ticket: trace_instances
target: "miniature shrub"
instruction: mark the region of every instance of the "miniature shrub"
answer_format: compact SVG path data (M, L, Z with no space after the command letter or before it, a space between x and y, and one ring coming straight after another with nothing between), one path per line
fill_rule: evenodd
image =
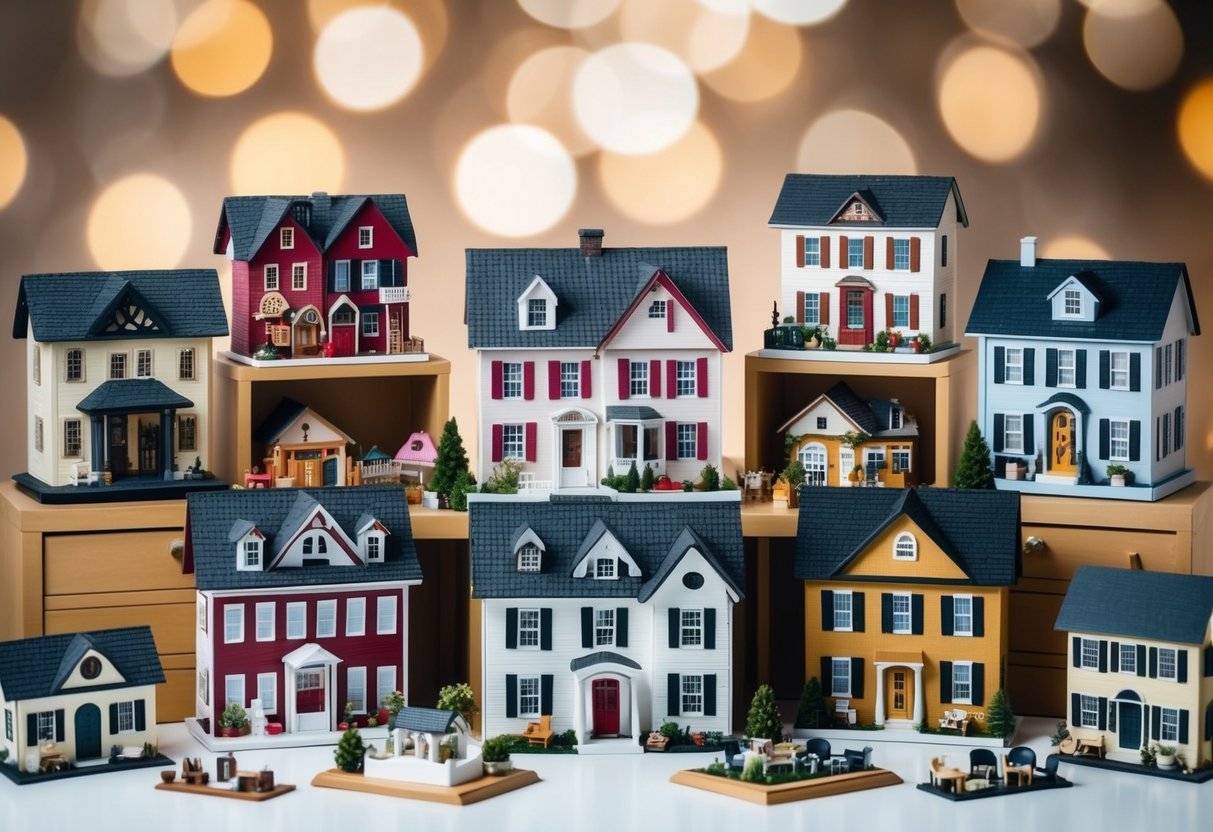
M919 333L915 339L919 344L920 353L929 353L932 349L932 343L930 337L925 333Z
M1013 734L1015 730L1015 718L1005 691L1000 687L994 693L987 712L986 729L993 736L1005 739Z
M248 721L247 714L244 708L237 703L234 702L226 706L220 717L219 722L219 728L226 728L241 729L248 725Z
M441 687L436 708L457 712L462 719L466 727L470 727L472 720L479 710L475 703L473 690L468 683L460 683Z
M653 490L655 483L656 476L650 464L646 463L645 467L640 479L640 486L641 490L647 492Z
M276 346L270 343L263 344L254 354L253 358L257 360L279 360L281 356Z
M715 776L726 776L726 766L717 758L705 768L706 773Z
M823 331L821 335L821 345L823 349L830 351L836 350L837 346L837 340L829 335L829 334Z
M474 476L466 470L458 473L454 482L449 491L450 504L452 509L458 511L467 511L467 494L475 491L476 482Z
M769 685L764 684L757 689L752 700L746 723L745 732L750 738L768 738L777 743L782 740L782 723L777 707L773 690Z
M577 746L577 735L574 729L570 728L553 738L556 744L572 748Z
M719 746L723 742L724 736L723 732L719 731L711 731L706 733L705 743L709 745Z
M639 491L640 487L640 475L635 461L633 460L626 475L625 486L623 490L627 493L635 493Z
M366 748L356 727L350 727L343 734L334 753L336 766L343 771L354 773L361 771L363 767L363 759L366 752Z
M445 423L437 450L437 455L429 489L442 494L449 494L460 472L467 472L469 468L468 458L459 433L456 420L453 416Z
M394 721L400 710L405 706L406 702L405 697L401 691L393 691L382 698L381 706L387 710L389 714L388 724Z
M716 468L708 463L701 471L700 478L703 485L703 491L708 492L718 491L720 487L720 476Z
M763 759L759 756L752 756L747 759L739 779L748 782L764 782L763 765Z
M1066 721L1059 721L1056 725L1056 732L1050 736L1050 744L1053 746L1060 746L1061 742L1070 736Z
M662 724L659 729L660 734L668 739L673 743L680 739L682 735L681 731L677 723L673 721L667 721Z
M816 728L825 724L825 720L828 715L828 711L820 683L816 676L812 676L805 684L800 700L795 724L796 728Z
M688 480L682 480L682 491L688 493L693 491L693 485L692 481Z
M510 748L513 738L507 735L500 735L484 741L481 750L481 757L486 762L503 762L509 759L510 755Z
M518 493L519 477L521 469L521 464L518 460L510 458L502 461L495 466L483 485L481 490L486 493L503 494L514 494Z
M876 334L874 343L873 344L873 351L878 352L888 352L890 349L890 340L888 330L883 330Z
M953 477L953 486L959 488L973 488L990 489L994 488L994 475L991 466L991 454L990 449L975 421L971 421L958 464Z
M722 479L720 485L720 491L734 491L738 490L738 484L726 475Z

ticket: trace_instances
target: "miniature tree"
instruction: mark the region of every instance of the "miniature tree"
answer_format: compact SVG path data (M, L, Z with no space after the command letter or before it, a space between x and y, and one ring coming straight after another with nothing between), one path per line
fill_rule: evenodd
M633 460L626 475L626 479L623 491L626 493L636 493L640 488L640 475L635 461Z
M701 472L701 480L703 484L703 491L708 492L718 491L720 487L720 478L719 473L713 465L709 464L704 466Z
M366 749L357 727L350 727L343 734L335 750L334 754L337 767L343 771L354 773L362 771Z
M991 467L989 446L983 437L976 421L972 421L967 434L961 456L953 477L953 486L959 488L974 488L989 489L994 488L994 475Z
M479 711L474 700L474 694L471 687L468 683L461 683L446 686L440 689L437 708L452 711L458 714L462 720L466 728L470 730L473 718Z
M828 711L820 683L816 676L812 676L806 683L803 690L798 709L795 726L799 728L815 728L821 726Z
M460 473L469 471L469 462L457 425L456 419L452 417L445 423L437 450L437 455L430 485L431 490L441 494L449 494Z
M640 484L641 490L647 492L653 490L655 483L656 476L651 465L647 463L641 476Z
M1004 689L999 688L993 695L987 711L987 730L991 735L1002 738L1007 738L1015 732L1015 717Z
M450 506L455 511L467 511L467 494L476 491L476 479L469 471L464 470L458 473L449 491Z
M395 721L396 717L406 704L406 699L402 692L397 690L385 695L381 703L383 708L387 710L389 715L388 722L389 727Z
M780 742L782 738L782 721L776 703L773 689L768 685L764 684L759 687L753 697L748 715L745 730L748 737L755 738L768 738L775 742Z

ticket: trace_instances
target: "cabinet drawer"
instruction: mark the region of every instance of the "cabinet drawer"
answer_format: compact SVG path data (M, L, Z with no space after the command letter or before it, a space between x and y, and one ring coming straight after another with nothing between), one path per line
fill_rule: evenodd
M1026 553L1023 560L1023 577L1069 580L1080 565L1089 564L1126 568L1130 567L1130 556L1135 553L1140 555L1143 568L1153 571L1192 573L1192 553L1190 547L1181 549L1179 534L1163 531L1094 528L1087 526L1062 526L1024 523L1022 527L1021 540L1035 537L1045 542L1044 550Z
M192 653L196 650L195 633L195 605L191 603L164 604L58 610L47 610L44 615L45 634L84 632L94 630L143 625L149 625L152 630L157 650L159 654Z
M180 529L69 535L46 535L44 539L44 595L49 595L159 589L194 588L193 576L182 574L182 563L171 555L171 542L182 540L183 534Z
M194 661L194 654L181 655L161 655L161 661L164 669L165 683L157 688L157 723L178 722L195 715L195 706L196 676Z

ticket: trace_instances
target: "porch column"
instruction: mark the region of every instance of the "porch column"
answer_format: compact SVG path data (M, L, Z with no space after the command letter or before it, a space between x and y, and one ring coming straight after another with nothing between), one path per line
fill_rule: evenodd
M915 689L913 714L912 718L914 723L918 725L922 725L925 717L923 696L922 665L913 666L915 677Z
M107 440L106 424L107 420L105 416L92 415L90 419L90 450L89 471L99 473L104 471L106 459Z
M884 690L884 677L886 665L880 664L876 664L876 689L875 712L875 724L882 727L886 721L885 701Z
M584 691L585 680L574 677L575 688L573 722L573 726L577 736L579 744L587 742L588 738L586 733L585 724L585 710L584 706L585 690Z
M634 677L630 677L629 682L631 709L631 735L634 740L640 736L639 721L639 695L638 693L639 679Z
M173 430L173 426L175 419L175 410L167 409L162 411L160 420L161 424L160 429L161 444L160 455L160 465L163 479L170 482L173 478L174 449L175 445Z

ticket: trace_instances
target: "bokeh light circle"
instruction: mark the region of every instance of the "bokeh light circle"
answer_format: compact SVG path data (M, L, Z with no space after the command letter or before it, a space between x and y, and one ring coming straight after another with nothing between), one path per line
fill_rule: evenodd
M716 193L723 175L724 157L719 143L708 128L697 120L680 140L664 151L647 155L622 155L604 152L598 158L598 172L601 185L608 198L623 214L637 221L655 224L669 224L687 219L705 208Z
M498 125L482 131L463 148L456 162L453 184L458 205L471 221L488 232L504 237L522 237L537 234L552 228L570 210L576 191L576 170L571 156L554 136L541 128L529 125Z
M918 172L916 159L907 141L896 129L875 115L864 111L848 109L830 112L815 121L804 134L798 149L796 170L804 172L840 174L860 173L913 175Z
M1213 180L1213 79L1207 79L1194 86L1185 96L1181 104L1177 122L1177 129L1180 145L1188 159L1195 169L1208 179Z
M273 34L265 14L256 6L246 0L206 0L184 20L173 41L171 57L173 69L181 82L192 91L203 96L220 97L235 95L251 87L263 74L269 63L273 48Z
M633 154L653 153L670 146L686 132L695 118L699 103L698 90L693 76L685 64L669 51L650 44L636 43L620 43L591 54L580 67L574 80L574 106L578 122L586 133L602 147L616 153Z
M776 22L797 26L812 25L824 22L838 14L846 4L848 0L751 0L754 10Z
M518 66L511 77L506 95L506 110L511 122L532 124L551 132L573 156L581 156L596 149L595 142L579 127L573 107L573 81L580 66L589 56L588 51L572 46L556 46L535 52Z
M158 174L137 173L125 177L107 186L92 204L86 226L87 247L98 267L104 270L153 269L175 268L181 263L190 241L192 218L186 199L178 187Z
M449 20L444 0L378 0L372 7L382 9L395 9L403 12L415 28L422 44L422 73L430 66L441 53L447 38L449 27ZM307 0L308 14L312 29L318 34L336 17L350 10L368 7L367 0Z
M243 194L308 193L315 191L340 191L344 180L345 154L338 138L330 128L312 116L301 112L287 111L265 116L246 128L237 141L231 159L231 182L234 192Z
M394 9L383 7L361 7L339 14L325 26L317 40L314 55L314 70L322 89L338 105L352 110L363 111L378 110L396 103L411 91L420 77L423 65L423 46L418 32L409 17Z
M1040 257L1053 259L1104 260L1111 259L1109 252L1102 246L1090 238L1079 235L1064 235L1043 241L1040 250Z
M718 69L701 74L701 80L716 93L732 101L749 102L767 100L784 91L795 78L801 66L803 51L801 38L797 30L774 22L764 17L758 16L751 18L745 43L735 58Z
M736 57L744 45L748 34L750 15L747 7L724 12L714 9L694 0L625 0L619 14L620 32L624 41L651 43L663 47L679 57L695 72L711 71L724 65Z
M171 45L178 23L175 5L164 0L86 0L81 5L77 38L81 56L95 70L106 75L119 77L132 75L144 71L162 59Z
M576 29L594 25L601 22L612 15L619 7L621 0L518 0L519 6L534 19L550 26L566 29Z
M26 178L28 166L28 156L25 143L20 132L14 124L4 116L0 114L0 210L6 208L18 194Z
M1044 108L1043 87L1034 64L1027 55L986 45L977 45L946 51L940 63L937 85L937 103L946 128L955 142L970 155L987 162L1004 163L1019 157L1024 153L1038 133Z
M958 0L954 1L963 20L974 31L993 38L1002 38L1026 48L1039 45L1055 32L1061 17L1061 0Z
M1142 0L1099 0L1091 5L1083 24L1083 42L1089 60L1104 77L1122 88L1138 91L1153 89L1170 79L1180 65L1184 49L1183 32L1174 12L1167 4L1159 0L1142 6Z

